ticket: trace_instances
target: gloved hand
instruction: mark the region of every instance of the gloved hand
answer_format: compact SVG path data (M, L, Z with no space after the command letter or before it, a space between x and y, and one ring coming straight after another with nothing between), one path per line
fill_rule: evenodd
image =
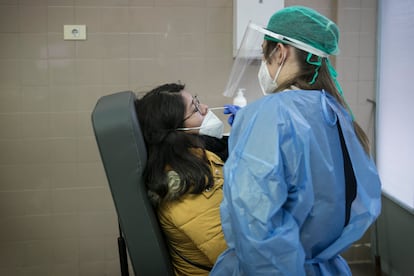
M240 110L241 107L236 105L232 105L228 104L223 106L225 107L223 113L226 114L230 114L230 116L228 118L228 122L230 126L232 126L235 116L238 110Z

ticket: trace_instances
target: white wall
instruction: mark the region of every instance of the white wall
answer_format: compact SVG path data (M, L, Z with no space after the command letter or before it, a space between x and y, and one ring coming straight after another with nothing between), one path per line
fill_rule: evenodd
M377 162L382 182L384 193L399 204L414 213L414 148L412 143L414 139L414 110L413 106L414 98L414 90L412 82L414 61L412 47L414 40L413 22L414 12L414 2L410 0L402 0L398 1L380 1L379 38L380 36L379 66L377 114L378 118L377 131Z

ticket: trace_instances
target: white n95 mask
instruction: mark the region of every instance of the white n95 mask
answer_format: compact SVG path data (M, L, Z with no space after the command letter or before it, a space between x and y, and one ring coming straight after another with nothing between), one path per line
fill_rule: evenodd
M222 121L210 110L208 110L208 111L202 122L201 126L200 127L180 128L176 129L185 131L190 130L195 130L199 129L199 135L206 135L220 139L221 139L223 135L224 125Z
M224 126L223 122L210 110L209 109L200 127L199 134L202 135L206 135L218 138L222 138L223 134Z
M266 95L273 92L277 89L278 86L277 79L280 73L284 60L283 61L281 65L279 67L275 75L274 79L272 79L268 70L266 63L263 59L258 73L258 78L260 86L264 95Z

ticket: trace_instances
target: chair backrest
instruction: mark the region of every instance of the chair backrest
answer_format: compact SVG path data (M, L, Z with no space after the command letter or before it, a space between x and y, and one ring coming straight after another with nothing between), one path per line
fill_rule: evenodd
M146 148L136 114L134 102L136 98L135 94L129 90L102 97L98 101L92 113L92 123L99 150L118 216L120 226L124 235L133 269L136 275L173 275L172 268L167 246L153 208L148 199L142 174L146 164L147 156Z

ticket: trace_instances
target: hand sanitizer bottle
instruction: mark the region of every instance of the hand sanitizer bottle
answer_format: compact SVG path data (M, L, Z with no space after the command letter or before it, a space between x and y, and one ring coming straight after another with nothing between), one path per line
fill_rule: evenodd
M239 89L236 96L233 100L233 104L242 107L246 106L247 102L247 101L244 95L245 88L239 88Z

